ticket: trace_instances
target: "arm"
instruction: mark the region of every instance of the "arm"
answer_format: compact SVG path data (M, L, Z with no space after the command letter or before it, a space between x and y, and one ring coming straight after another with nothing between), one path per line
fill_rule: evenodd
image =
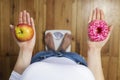
M19 52L19 53L16 64L15 63L14 71L18 72L19 74L23 74L22 73L29 65L31 61L32 53L34 48L36 36L35 28L33 18L31 18L28 12L24 11L22 12L20 12L19 16L19 20L18 24L27 24L31 26L34 30L34 35L32 39L28 41L22 42L20 42L16 39L14 29L15 31L15 27L12 25L10 25L10 28L13 36L20 49Z
M23 49L25 48L20 48L19 53L17 60L17 61L14 67L14 71L19 72L17 73L22 74L25 69L29 66L31 59L33 50Z
M104 41L98 42L93 42L89 40L88 43L88 54L87 52L88 58L88 66L91 70L93 73L95 77L95 80L106 80L104 78L102 66L101 59L101 50L104 45L105 45L109 38L112 30L112 26L109 26L110 30L110 31L107 37ZM104 14L102 10L96 8L96 10L93 10L92 15L91 14L89 22L93 21L91 20L99 19L104 20Z
M88 67L90 68L94 75L96 80L104 80L103 70L102 69L101 56L101 50L100 49L90 48L89 47L88 54Z

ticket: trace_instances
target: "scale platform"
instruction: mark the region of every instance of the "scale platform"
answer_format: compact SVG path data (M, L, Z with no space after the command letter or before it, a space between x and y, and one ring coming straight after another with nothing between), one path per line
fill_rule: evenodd
M72 33L68 30L47 30L45 33L45 35L49 32L52 34L55 47L55 49L56 51L59 47L64 37L65 33L67 33L71 34ZM66 52L70 52L71 50L71 44L66 50ZM45 47L47 51L47 46L45 46Z

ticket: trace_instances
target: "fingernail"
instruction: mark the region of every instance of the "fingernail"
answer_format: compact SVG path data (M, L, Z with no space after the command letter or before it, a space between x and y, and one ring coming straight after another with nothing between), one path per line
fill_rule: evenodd
M26 12L26 10L23 11Z
M13 25L10 25L10 28L13 28Z
M90 23L92 21L90 20L87 22Z

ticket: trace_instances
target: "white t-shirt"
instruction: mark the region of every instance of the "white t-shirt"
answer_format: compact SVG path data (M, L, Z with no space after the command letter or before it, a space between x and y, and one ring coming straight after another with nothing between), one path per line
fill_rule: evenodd
M51 57L46 59L45 59L39 62L34 63L29 66L23 73L22 75L21 75L14 71L12 73L9 80L95 80L93 75L91 71L85 66L84 65L80 65L70 59L63 57Z

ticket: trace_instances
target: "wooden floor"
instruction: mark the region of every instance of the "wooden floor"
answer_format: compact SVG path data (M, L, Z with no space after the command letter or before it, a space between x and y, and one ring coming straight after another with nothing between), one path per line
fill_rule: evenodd
M17 45L13 39L9 29L9 24L14 24L15 26L18 22L18 13L23 10L27 10L33 17L35 21L37 36L36 45L34 50L34 54L39 51L44 50L43 35L46 30L62 29L71 31L74 38L74 40L72 43L72 50L73 52L77 52L86 57L87 49L87 33L88 17L92 10L96 7L98 7L104 10L106 18L106 22L107 21L109 25L114 25L114 29L110 39L103 49L102 52L102 61L103 65L104 73L106 80L120 80L120 31L120 0L0 0L0 80L8 80L8 79L16 61L17 56L19 51L19 49Z

